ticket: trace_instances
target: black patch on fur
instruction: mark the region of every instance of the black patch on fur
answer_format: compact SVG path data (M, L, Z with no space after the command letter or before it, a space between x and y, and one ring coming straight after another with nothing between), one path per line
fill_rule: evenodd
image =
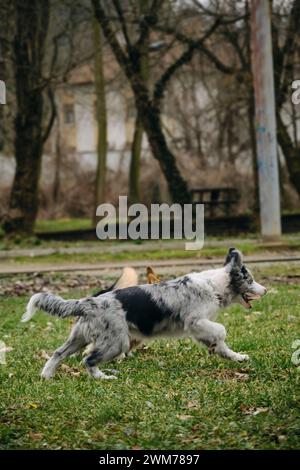
M115 286L117 281L115 283L108 288L107 289L103 289L92 295L92 297L97 297L101 295L111 291L113 290Z
M181 286L185 286L185 288L188 284L189 282L190 284L190 278L188 276L184 276L183 278L178 281L178 284Z
M97 350L92 351L90 355L85 359L85 363L90 367L94 367L97 363L101 361L102 357L102 353L99 349L95 349Z
M229 248L227 255L225 259L225 261L224 265L228 264L231 260L232 258L232 253L236 250L233 246L232 248Z
M250 285L253 281L252 275L248 272L247 267L243 266L241 268L234 265L230 271L230 286L233 291L237 294L241 294L245 288L246 285Z
M215 296L220 307L224 306L223 305L223 299L221 295L217 293L216 292Z
M243 277L241 273L241 270L235 267L233 267L230 271L230 286L234 293L240 293L243 282L244 282Z
M121 302L123 308L126 312L126 320L136 326L142 334L148 336L153 332L154 326L166 318L169 318L172 314L171 310L161 302L159 305L155 302L150 294L139 287L131 287L118 290L115 291L115 296L117 300Z

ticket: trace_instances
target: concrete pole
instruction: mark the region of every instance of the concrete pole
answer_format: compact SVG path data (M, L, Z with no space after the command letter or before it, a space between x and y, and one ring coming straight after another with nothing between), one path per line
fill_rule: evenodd
M270 5L269 0L252 0L251 23L251 34L252 68L254 83L255 99L256 131L259 185L261 233L263 239L271 241L279 240L281 233L280 197L278 167L276 128L273 64L270 12Z
M6 103L6 86L4 81L0 80L0 103L1 105L5 105Z

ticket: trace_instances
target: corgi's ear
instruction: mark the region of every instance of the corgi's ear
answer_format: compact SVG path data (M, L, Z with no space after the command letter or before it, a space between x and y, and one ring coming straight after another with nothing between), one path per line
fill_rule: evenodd
M235 248L229 248L229 250L226 256L224 266L225 264L225 266L229 264L233 266L235 265L239 267L241 267L243 262L242 255L240 251Z

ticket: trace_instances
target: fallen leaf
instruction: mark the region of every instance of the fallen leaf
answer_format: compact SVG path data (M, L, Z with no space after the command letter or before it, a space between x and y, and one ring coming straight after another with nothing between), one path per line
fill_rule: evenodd
M81 372L78 368L71 367L66 364L62 364L61 367L62 370L75 377L76 377L80 376Z
M80 371L77 372L73 371L72 370L71 375L75 377L79 377L81 373L80 372Z
M243 405L241 405L240 409L244 414L249 415L255 416L261 413L265 413L269 411L269 408L265 407L247 407Z
M245 373L235 372L234 376L239 380L244 381L249 379L249 377L248 373Z
M199 406L199 402L196 400L192 400L187 403L187 408L192 409L197 409Z
M48 360L50 359L50 355L44 350L43 350L36 352L36 357L39 359L43 359Z
M262 407L260 408L256 408L253 412L252 414L255 415L262 413L264 413L268 412L269 409L266 407Z
M39 408L39 404L35 403L29 403L26 407L26 408L31 409L35 409Z
M29 434L28 434L31 440L38 441L42 439L44 438L42 437L44 437L42 433L34 433L30 431Z
M216 370L214 374L219 380L232 380L245 381L249 379L249 375L250 369L241 369L237 370L229 369L223 369L219 370Z
M177 416L180 420L185 421L193 418L193 416L191 415L181 414L183 415L177 415Z

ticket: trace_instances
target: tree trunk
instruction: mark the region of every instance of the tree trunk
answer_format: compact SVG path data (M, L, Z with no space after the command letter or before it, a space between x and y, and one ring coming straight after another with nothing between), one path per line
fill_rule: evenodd
M142 125L141 120L137 114L135 123L135 127L133 141L131 151L131 156L129 174L129 200L130 204L140 202L140 164L142 147L142 143L144 130Z
M52 217L55 219L57 215L57 207L59 199L60 187L60 177L62 158L61 140L60 123L59 116L57 116L57 127L56 131L55 152L55 169L53 187L52 197L53 199L53 206Z
M44 105L43 94L40 81L42 76L42 63L44 55L44 50L49 21L49 4L48 0L41 2L37 0L15 0L16 22L16 32L14 42L14 69L16 88L16 104L17 108L15 122L15 135L14 144L15 148L16 170L10 198L10 203L8 217L4 224L4 231L8 232L32 234L38 210L38 186L40 174L44 139L43 128L43 117Z
M181 175L177 166L176 160L173 154L169 148L163 132L160 117L160 110L155 106L150 98L150 92L138 69L137 62L140 59L135 47L127 45L128 57L124 52L118 40L110 19L106 15L102 2L96 0L92 0L95 15L101 26L104 34L109 43L117 61L127 77L134 94L137 111L147 136L153 155L158 161L168 183L170 194L174 202L185 203L190 202L190 193L186 182Z
M247 46L246 51L247 57L246 64L251 67L248 71L249 73L249 79L252 78L249 82L248 89L247 109L250 138L252 165L253 182L254 190L254 195L252 207L254 218L254 225L257 230L259 229L260 221L260 211L259 188L257 154L257 148L255 118L255 98L251 65L251 36L250 13L250 8L248 0L245 2L245 16L246 14L245 25L246 40Z
M98 128L97 149L97 164L95 190L95 202L93 214L93 223L96 224L96 210L98 206L105 201L106 193L106 169L107 147L107 116L105 92L105 83L103 65L103 45L102 32L99 23L94 16L93 21L95 56L95 69L96 105L96 111Z
M190 193L186 182L181 175L177 166L175 157L169 148L166 139L162 130L160 111L152 105L142 92L141 93L136 94L136 105L145 131L154 157L157 159L168 184L169 191L173 202L182 203L189 203L191 199Z
M129 200L131 204L139 202L141 197L140 190L140 169L142 145L144 130L139 116L137 112L133 141L131 151L131 157L129 173ZM145 83L147 83L149 71L148 54L149 41L148 37L140 46L139 50L140 56L139 66L140 68L139 72ZM141 18L147 12L149 0L139 0L139 7Z

